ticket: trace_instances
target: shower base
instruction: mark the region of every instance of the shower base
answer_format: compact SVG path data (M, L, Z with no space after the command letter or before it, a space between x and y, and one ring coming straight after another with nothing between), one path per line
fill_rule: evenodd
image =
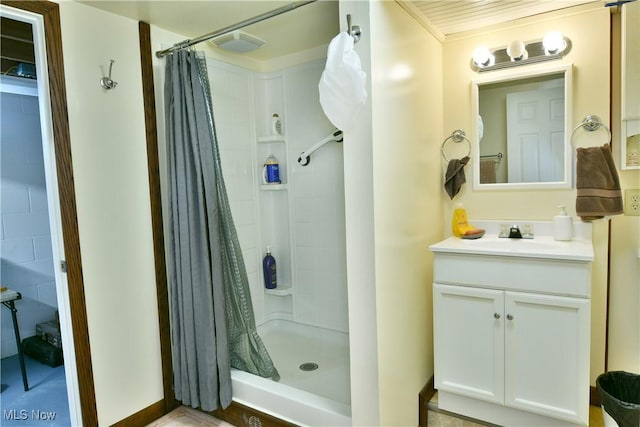
M323 329L281 320L272 320L258 327L258 331L270 354L282 378L277 382L240 371L232 371L234 401L289 422L300 425L319 425L344 426L351 425L350 410L350 380L348 334ZM309 368L306 364L317 364L317 369L301 369L301 366Z

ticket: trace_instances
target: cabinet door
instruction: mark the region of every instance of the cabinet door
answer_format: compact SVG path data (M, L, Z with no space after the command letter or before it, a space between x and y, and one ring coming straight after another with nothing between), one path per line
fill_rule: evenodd
M589 387L590 315L590 300L584 299L513 292L505 292L505 405L586 425L588 421Z
M434 284L434 338L435 388L503 405L504 395L504 319L503 314L504 292L500 291L460 286Z

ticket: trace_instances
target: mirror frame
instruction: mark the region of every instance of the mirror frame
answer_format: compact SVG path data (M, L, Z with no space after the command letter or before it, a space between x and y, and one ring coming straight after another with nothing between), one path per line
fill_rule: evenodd
M545 64L521 69L511 69L489 75L483 75L471 81L471 114L472 122L471 129L473 177L473 190L525 190L568 189L572 187L572 160L573 156L571 143L573 91L573 64L567 64L553 65ZM480 184L480 146L477 118L479 114L479 88L483 85L529 78L564 73L564 94L565 98L564 109L564 173L562 181L544 182L497 183Z

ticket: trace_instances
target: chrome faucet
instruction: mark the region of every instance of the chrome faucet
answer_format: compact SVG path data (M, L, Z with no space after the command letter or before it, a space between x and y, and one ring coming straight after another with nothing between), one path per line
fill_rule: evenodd
M521 233L520 229L518 225L512 225L509 230L509 238L521 238L523 237Z
M501 230L498 236L500 238L523 239L533 239L534 235L533 232L533 228L532 224L523 224L521 230L520 226L516 224L510 225L505 224L501 224Z

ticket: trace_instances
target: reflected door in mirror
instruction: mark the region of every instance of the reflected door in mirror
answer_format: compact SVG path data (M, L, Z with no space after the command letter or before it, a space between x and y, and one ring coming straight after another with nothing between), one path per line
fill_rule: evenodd
M507 151L509 156L508 169L508 182L512 183L527 182L550 182L562 180L564 171L564 88L560 86L543 89L508 93L506 98L507 118Z

